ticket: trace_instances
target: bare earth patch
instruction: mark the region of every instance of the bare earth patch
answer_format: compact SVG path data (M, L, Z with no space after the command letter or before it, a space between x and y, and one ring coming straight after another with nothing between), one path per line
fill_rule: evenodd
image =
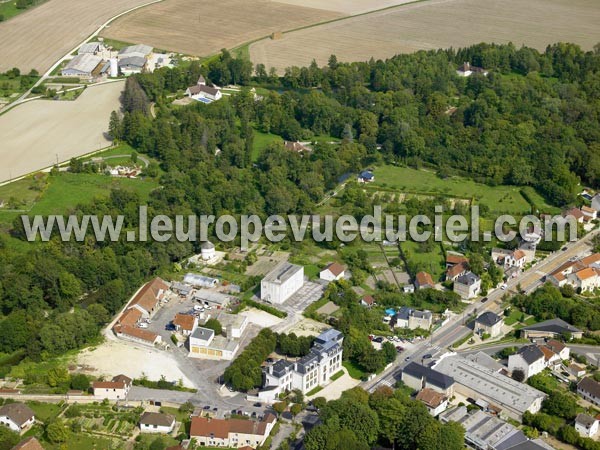
M314 8L309 8L265 0L225 0L218 2L211 2L203 0L166 0L166 1L140 9L117 20L102 32L103 36L128 42L144 43L159 48L193 55L206 56L219 52L223 48L231 48L248 41L266 36L274 32L283 31L332 19L342 17L342 13Z
M107 146L111 143L104 134L108 131L108 120L111 112L120 108L119 98L124 86L124 82L114 82L87 88L76 101L34 100L18 106L0 117L0 134L1 138L0 153L0 182L51 166L56 163L57 155L61 162Z
M268 68L275 67L280 71L292 65L307 66L314 58L319 65L325 65L330 54L336 54L339 61L365 61L371 58L384 59L399 53L409 53L417 50L467 46L481 42L513 43L519 47L523 44L542 50L549 44L557 42L574 42L589 50L600 41L600 8L596 0L430 0L318 26L286 34L279 40L263 40L250 45L250 55L253 63L264 63Z
M360 14L363 13L412 2L416 0L330 0L326 2L326 9L350 15ZM306 7L317 8L321 8L324 6L322 0L279 0L283 3Z
M194 383L187 378L178 368L176 360L167 352L129 342L110 340L93 349L87 349L81 352L78 357L78 364L87 367L94 375L110 377L121 374L134 378L140 378L145 375L150 380L159 380L163 374L167 380L172 381L182 380L184 385L188 387L194 387Z
M0 24L0 71L3 72L13 67L17 67L26 72L33 68L41 72L45 71L64 55L94 32L110 18L129 9L149 2L151 0L105 0L101 1L81 0L51 0L6 22Z

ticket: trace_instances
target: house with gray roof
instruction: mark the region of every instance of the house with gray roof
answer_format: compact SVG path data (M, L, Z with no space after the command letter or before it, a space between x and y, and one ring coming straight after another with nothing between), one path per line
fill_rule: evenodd
M14 432L21 433L32 425L35 421L35 414L28 406L22 403L8 403L1 407L0 408L0 424L7 427Z
M514 372L516 370L522 370L525 376L525 380L530 377L542 371L546 368L546 364L544 352L536 345L531 344L520 348L516 354L508 356L508 367L510 372Z
M527 326L521 329L521 337L533 339L536 338L552 338L563 337L568 335L572 338L577 339L581 339L583 336L583 331L559 318L555 318Z
M405 306L403 306L398 311L395 317L395 328L415 329L420 328L424 330L429 330L432 325L433 316L431 312L427 310L421 311Z
M600 406L600 383L596 381L591 377L586 377L579 382L577 386L577 394L586 400L596 405Z
M500 336L502 332L502 328L503 322L502 318L498 315L490 311L486 311L479 316L475 321L475 332L481 335L488 334L492 338Z
M454 292L460 295L462 299L471 299L476 297L480 293L481 289L481 278L477 275L469 271L457 277L454 282L453 287Z
M411 361L402 371L401 378L402 382L417 392L425 388L429 388L441 393L449 397L453 396L455 382L452 376L449 376L431 368Z

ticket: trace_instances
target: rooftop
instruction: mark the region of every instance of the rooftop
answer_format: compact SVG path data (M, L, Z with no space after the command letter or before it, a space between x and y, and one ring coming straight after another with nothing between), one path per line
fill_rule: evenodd
M136 44L138 45L134 45L125 47L119 51L119 56L122 56L134 53L135 54L140 53L138 54L148 55L153 52L153 48L147 45L141 44Z
M98 56L88 53L83 53L76 56L72 59L69 62L63 70L71 69L86 73L90 73L102 62L102 58Z
M441 359L434 367L434 369L454 378L456 382L469 388L498 405L510 408L522 414L530 408L534 401L540 398L545 398L545 394L525 384L518 382L499 373L493 371L476 362L469 360L458 355L449 354Z
M552 319L528 326L522 328L522 330L533 331L545 331L552 332L557 334L566 333L580 332L582 331L559 318L554 318L556 319Z
M168 427L172 426L175 421L174 417L169 415L160 413L152 412L145 412L142 416L140 420L140 424L147 425L165 426Z
M20 427L24 425L27 421L34 417L34 412L26 405L22 403L10 403L0 407L0 416L6 416L13 422Z
M458 277L456 280L457 283L470 286L480 281L480 277L472 272L468 272Z
M446 389L453 385L455 381L453 377L442 373L441 372L414 362L410 362L404 369L402 372L417 378L425 378L427 382L443 389Z
M191 337L202 341L208 342L215 337L215 332L211 329L200 327L199 327L192 333Z
M282 262L274 269L264 277L263 281L274 283L284 283L293 276L300 271L304 272L303 271L303 267L286 262Z
M480 315L476 320L476 322L488 327L496 324L501 321L502 321L502 318L496 314L490 311L487 311Z
M333 275L337 277L345 271L345 267L337 262L333 262L328 265L324 270L329 270Z
M580 389L589 393L596 398L600 398L600 384L591 377L586 377L581 380L577 386L578 391Z
M429 407L434 409L441 405L446 399L444 395L432 389L428 388L424 388L417 394L416 399L421 401Z

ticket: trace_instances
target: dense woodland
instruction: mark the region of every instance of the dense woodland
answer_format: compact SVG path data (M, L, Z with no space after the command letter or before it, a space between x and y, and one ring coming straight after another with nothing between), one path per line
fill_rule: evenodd
M123 99L123 111L110 115L110 131L113 137L159 160L161 189L154 190L149 201L149 214L258 214L310 212L315 203L346 174L382 161L417 166L424 164L436 168L442 177L456 172L490 184L531 185L544 194L549 202L561 206L574 201L578 182L600 188L600 51L584 52L572 44L556 44L541 53L531 49L481 44L467 49L424 52L398 56L389 60L347 64L339 63L332 57L327 67L290 68L281 79L261 67L256 68L226 52L203 66L195 64L129 77ZM9 362L25 357L38 360L61 354L93 341L101 328L141 283L197 250L194 243L99 243L90 238L84 243L21 244L18 250L0 234L0 353L19 352ZM171 106L172 94L194 84L201 73L220 85L236 82L270 89L258 101L247 87L239 95L209 105ZM277 134L291 140L330 136L341 139L340 145L316 144L310 156L303 157L278 145L269 146L256 155L252 154L255 130ZM109 198L78 207L74 213L127 214L126 226L136 228L138 196L126 190L114 190ZM465 60L491 70L488 76L457 77L454 69ZM19 219L9 232L16 238L24 238ZM156 102L157 118L149 116L149 102ZM11 367L5 360L0 367L0 375ZM147 176L158 176L157 167L150 167Z

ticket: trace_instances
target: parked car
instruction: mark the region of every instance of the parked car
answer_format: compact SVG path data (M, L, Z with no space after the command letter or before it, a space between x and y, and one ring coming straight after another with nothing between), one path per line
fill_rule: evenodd
M208 405L206 405L202 408L205 410L209 410L212 408Z
M408 356L403 360L405 361L409 361L410 360L410 356Z
M199 305L194 305L194 311L204 311L204 307L203 307Z
M484 297L481 301L481 303L485 303L488 299L488 297Z
M377 337L373 339L373 342L379 343L383 343L383 337Z
M148 323L142 322L143 323L139 323L138 326L139 328L143 328L144 329L148 328Z
M396 349L398 353L402 352L404 349L404 348L400 346L396 346Z
M253 406L258 408L262 407L262 404L259 402L255 402Z

